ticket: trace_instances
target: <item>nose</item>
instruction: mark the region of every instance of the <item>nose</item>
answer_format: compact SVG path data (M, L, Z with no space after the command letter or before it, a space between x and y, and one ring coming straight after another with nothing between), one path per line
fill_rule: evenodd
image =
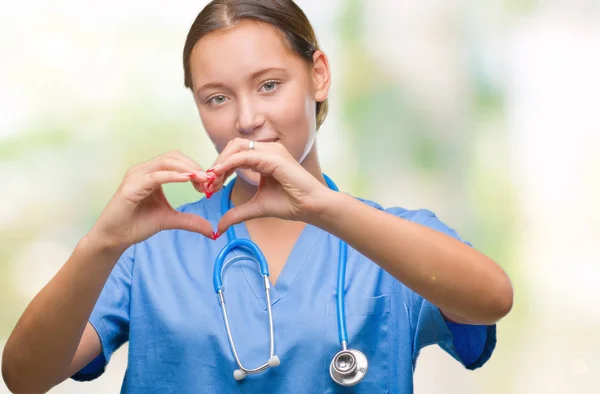
M265 121L265 117L263 113L251 99L244 99L239 101L238 115L236 123L236 127L241 134L246 135L250 135L254 133L264 125Z

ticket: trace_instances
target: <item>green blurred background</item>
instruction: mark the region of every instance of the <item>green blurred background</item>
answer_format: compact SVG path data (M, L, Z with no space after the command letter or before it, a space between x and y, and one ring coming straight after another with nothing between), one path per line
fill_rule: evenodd
M323 167L345 191L389 205L429 209L508 271L515 286L515 307L509 316L499 323L498 348L484 369L468 372L437 348L427 348L421 355L415 377L417 393L600 393L600 252L600 110L600 1L485 0L481 2L429 0L300 0L299 5L306 11L331 62L333 76L330 115L318 134ZM89 230L130 166L176 148L205 165L210 165L217 154L204 133L191 94L183 88L181 54L187 30L206 1L129 1L78 2L73 0L37 1L6 3L0 12L0 305L0 349L28 302L62 265L79 239ZM51 393L118 393L126 365L126 346L117 352L103 378L88 384L66 382ZM167 185L166 194L174 206L202 198L190 185ZM0 383L0 394L9 391Z

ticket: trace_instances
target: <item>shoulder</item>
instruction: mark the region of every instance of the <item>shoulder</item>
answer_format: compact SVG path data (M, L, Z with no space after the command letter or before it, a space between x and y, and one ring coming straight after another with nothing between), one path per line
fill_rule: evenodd
M377 209L391 214L395 216L421 224L427 224L433 220L439 220L437 216L434 212L430 210L425 208L413 209L409 209L397 206L390 207L386 208L380 204L376 202L355 196L351 196L354 198L372 207Z
M457 232L457 231L442 221L435 212L427 208L411 209L396 206L385 208L376 202L358 197L352 196L356 199L372 207L409 221L425 226L443 233L472 246L468 241L463 240Z

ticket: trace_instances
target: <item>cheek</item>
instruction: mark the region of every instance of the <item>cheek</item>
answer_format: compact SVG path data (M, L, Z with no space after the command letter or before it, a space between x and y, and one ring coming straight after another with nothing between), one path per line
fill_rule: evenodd
M284 117L285 125L283 129L280 128L286 142L286 147L298 162L303 162L306 156L313 146L316 136L316 105L313 99L309 96L307 96L304 90L295 99L287 102L282 110L282 117Z
M311 123L312 118L314 118L314 108L311 108L311 99L304 90L296 89L300 91L291 92L288 97L278 101L278 110L279 118L283 120L290 125L307 128Z
M210 111L200 110L201 121L206 132L219 153L223 150L227 143L234 137L232 131L234 128L230 126L231 122L231 115L228 110L224 108L224 109L217 111Z
M292 92L292 89L276 101L273 106L270 115L273 125L284 138L295 146L302 142L306 142L316 129L316 121L314 100L307 94L305 89L296 88ZM299 147L295 149L303 149L303 147ZM292 149L291 145L288 149Z

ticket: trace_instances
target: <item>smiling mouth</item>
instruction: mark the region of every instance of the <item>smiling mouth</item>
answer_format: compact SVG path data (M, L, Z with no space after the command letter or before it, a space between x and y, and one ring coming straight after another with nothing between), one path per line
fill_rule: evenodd
M260 139L254 141L256 142L275 142L279 141L279 138L264 138L266 139Z

